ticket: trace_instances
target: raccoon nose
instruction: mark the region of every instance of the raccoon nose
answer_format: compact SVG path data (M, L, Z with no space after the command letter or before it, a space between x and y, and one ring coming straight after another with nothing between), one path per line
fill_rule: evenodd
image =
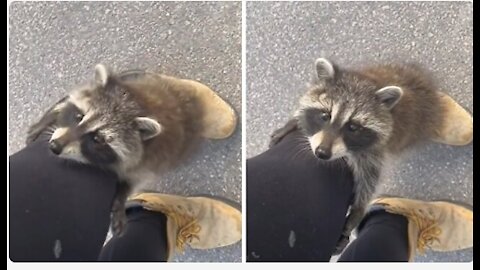
M319 158L324 160L328 160L331 156L331 151L320 147L318 147L315 151L315 155Z
M59 155L60 154L62 150L62 146L55 140L53 140L49 142L49 147L52 152L57 155Z

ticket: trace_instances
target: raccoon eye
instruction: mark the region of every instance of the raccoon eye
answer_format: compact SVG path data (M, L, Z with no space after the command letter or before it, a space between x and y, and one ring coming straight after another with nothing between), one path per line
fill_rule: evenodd
M321 112L319 116L319 117L322 121L327 122L331 119L331 115L327 112Z
M362 129L362 126L359 125L354 123L349 123L348 122L347 127L350 132L356 132Z
M75 114L74 118L77 123L81 121L83 119L84 115L82 113L79 113Z
M95 134L93 138L94 142L98 144L105 144L105 141L103 137L98 134Z

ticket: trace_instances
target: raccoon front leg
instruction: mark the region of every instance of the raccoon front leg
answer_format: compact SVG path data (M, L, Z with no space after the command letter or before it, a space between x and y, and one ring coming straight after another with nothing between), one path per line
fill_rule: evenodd
M334 252L335 255L340 254L349 242L349 238L352 231L359 225L365 214L366 208L374 193L379 181L380 169L381 163L379 158L373 156L369 158L361 158L355 166L354 175L355 173L355 183L353 203L350 208L350 212L346 220L342 234L338 242Z
M292 119L288 121L285 126L281 128L274 131L270 138L269 148L270 147L271 148L272 147L281 141L285 135L286 136L289 133L297 129L298 128L297 121L296 119Z
M121 236L127 222L127 219L125 211L125 204L128 196L131 190L131 186L126 182L120 182L118 185L117 192L116 192L112 207L111 221L111 225L112 233L116 236Z
M335 255L337 255L341 253L348 244L349 242L349 238L352 231L358 226L362 219L365 213L365 207L363 206L354 206L352 205L351 209L346 221L344 229L335 249L334 254Z
M27 137L26 142L27 145L34 141L38 139L38 138L47 128L55 123L57 119L57 117L59 110L66 99L66 97L64 97L54 105L48 109L46 113L44 114L40 120L31 126L30 127L27 133Z

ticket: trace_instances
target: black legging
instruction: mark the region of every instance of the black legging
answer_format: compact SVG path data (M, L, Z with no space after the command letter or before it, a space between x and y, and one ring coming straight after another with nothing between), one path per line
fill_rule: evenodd
M166 242L166 217L161 214L133 208L127 215L128 223L123 237L113 238L103 247L110 220L110 211L117 183L115 176L101 170L61 160L50 152L45 141L39 141L10 156L9 257L14 261L165 261L167 257ZM328 261L340 235L352 190L351 175L347 168L323 166L306 151L300 151L300 134L291 134L275 147L247 162L247 181L247 247L248 261ZM358 239L352 243L341 257L340 261L407 261L406 220L400 216L379 212L364 221Z
M119 261L165 261L167 257L166 246L166 218L163 214L140 210L133 210L128 216L128 222L124 236L119 238L113 237L102 250L108 230L110 219L110 212L116 188L117 180L115 176L104 171L87 166L65 161L50 153L46 141L42 140L33 143L10 157L9 224L9 256L12 261L94 261L98 260Z
M328 164L319 162L311 153L309 146L298 131L286 136L279 144L259 155L247 160L247 261L329 261L341 234L352 193L353 182L351 173L344 163ZM386 213L382 211L372 215L363 222L363 227L357 239L344 252L339 261L408 261L407 222L403 217Z

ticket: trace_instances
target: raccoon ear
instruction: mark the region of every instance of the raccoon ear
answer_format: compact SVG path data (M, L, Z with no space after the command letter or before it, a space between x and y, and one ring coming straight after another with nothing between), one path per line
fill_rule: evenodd
M401 98L403 94L403 90L399 87L395 86L387 86L383 88L382 88L375 93L377 97L388 109L392 109L397 103Z
M333 64L328 60L324 58L319 58L315 60L315 65L318 79L322 80L334 78L335 74L335 68Z
M108 81L110 74L110 73L106 66L102 64L97 64L95 67L95 82L97 86L105 87Z
M151 118L147 117L136 117L135 121L140 132L140 133L142 140L147 140L152 138L156 136L161 133L162 129L162 126L155 120Z

